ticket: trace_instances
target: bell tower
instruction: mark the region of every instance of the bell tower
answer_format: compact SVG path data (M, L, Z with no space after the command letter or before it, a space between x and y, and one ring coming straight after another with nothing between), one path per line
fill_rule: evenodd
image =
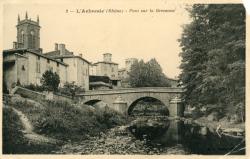
M39 16L37 16L37 20L35 21L28 19L28 13L26 12L24 20L20 20L20 16L18 14L18 22L16 26L17 28L17 43L15 47L18 48L23 48L35 50L40 52L40 29L41 27L39 25Z

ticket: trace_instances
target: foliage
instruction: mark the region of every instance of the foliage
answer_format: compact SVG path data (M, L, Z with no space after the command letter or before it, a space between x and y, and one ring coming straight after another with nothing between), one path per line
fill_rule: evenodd
M41 112L39 117L36 122L35 126L37 133L42 133L53 136L59 139L66 140L78 140L82 138L86 137L86 135L95 135L100 133L100 132L104 131L108 128L124 123L124 118L115 113L111 111L104 111L96 110L90 106L82 105L72 105L65 101L47 101L45 110Z
M43 73L41 80L42 86L43 86L45 90L52 91L56 91L58 88L60 82L60 78L58 74L55 71L53 74L52 70L47 70L47 71Z
M195 4L189 11L192 19L191 23L185 26L180 42L180 46L182 47L182 51L180 55L182 58L182 63L180 67L182 70L180 77L187 90L185 96L187 104L195 106L201 105L205 106L211 104L216 105L219 107L223 107L226 113L236 113L236 111L227 111L235 109L233 108L241 102L244 108L245 98L245 10L242 4L211 4L207 5L199 4Z
M159 87L170 86L170 85L166 77L163 72L161 67L156 60L154 58L149 61L145 63L143 60L137 61L131 66L131 70L129 73L129 82L132 87Z
M84 93L85 91L85 89L79 86L75 85L75 84L74 82L68 83L70 82L66 82L62 88L59 88L58 92L62 94L74 97L76 93Z
M4 108L3 111L3 151L4 154L15 153L19 153L23 150L22 147L27 144L27 140L24 137L21 131L22 129L22 125L19 119L17 114L10 108Z
M95 112L96 118L97 120L101 125L104 129L111 128L117 125L121 125L125 123L125 117L120 114L119 114L113 110L106 106L102 109L97 109Z
M9 94L9 90L8 89L5 81L2 81L3 94L4 93Z

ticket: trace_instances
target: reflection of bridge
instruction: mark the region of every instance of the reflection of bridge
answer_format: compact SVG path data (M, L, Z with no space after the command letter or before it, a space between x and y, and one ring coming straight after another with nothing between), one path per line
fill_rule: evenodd
M168 108L170 117L171 116L182 116L183 114L184 108L180 99L181 98L181 94L184 92L183 88L177 87L178 88L166 87L146 87L142 88L128 88L124 89L102 90L97 90L87 91L83 94L78 94L77 97L80 102L90 105L94 105L96 103L100 101L102 101L108 105L111 108L123 114L128 114L128 112L132 110L140 100L142 100L146 98L153 98L158 100L162 102Z

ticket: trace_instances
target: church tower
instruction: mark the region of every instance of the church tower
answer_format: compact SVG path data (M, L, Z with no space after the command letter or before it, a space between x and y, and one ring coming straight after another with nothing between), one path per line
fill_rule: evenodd
M17 43L15 44L15 48L22 48L31 49L35 51L41 52L40 45L40 29L41 27L39 25L39 18L37 15L37 20L35 21L28 19L28 15L26 11L25 19L24 20L20 20L20 16L18 14L18 22L16 26L17 28Z

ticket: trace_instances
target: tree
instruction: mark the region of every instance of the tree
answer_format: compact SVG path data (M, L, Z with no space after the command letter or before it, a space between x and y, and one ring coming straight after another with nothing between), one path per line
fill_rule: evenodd
M60 84L60 79L59 75L55 72L54 73L50 70L47 70L47 71L43 73L41 80L42 86L43 86L45 90L52 91L56 91L58 90L59 82Z
M162 71L162 69L158 62L157 63L156 59L151 59L151 60L145 63L143 60L137 61L131 66L131 70L129 73L129 82L132 87L159 87L170 86L170 85L166 77Z
M183 51L179 54L182 58L182 62L180 66L182 70L180 77L187 89L185 96L187 104L190 104L195 106L204 105L215 105L218 107L222 107L227 113L232 112L233 108L240 103L245 103L245 25L245 10L242 4L212 4L206 5L198 4L193 6L189 11L192 19L191 23L185 26L181 39L179 41Z

